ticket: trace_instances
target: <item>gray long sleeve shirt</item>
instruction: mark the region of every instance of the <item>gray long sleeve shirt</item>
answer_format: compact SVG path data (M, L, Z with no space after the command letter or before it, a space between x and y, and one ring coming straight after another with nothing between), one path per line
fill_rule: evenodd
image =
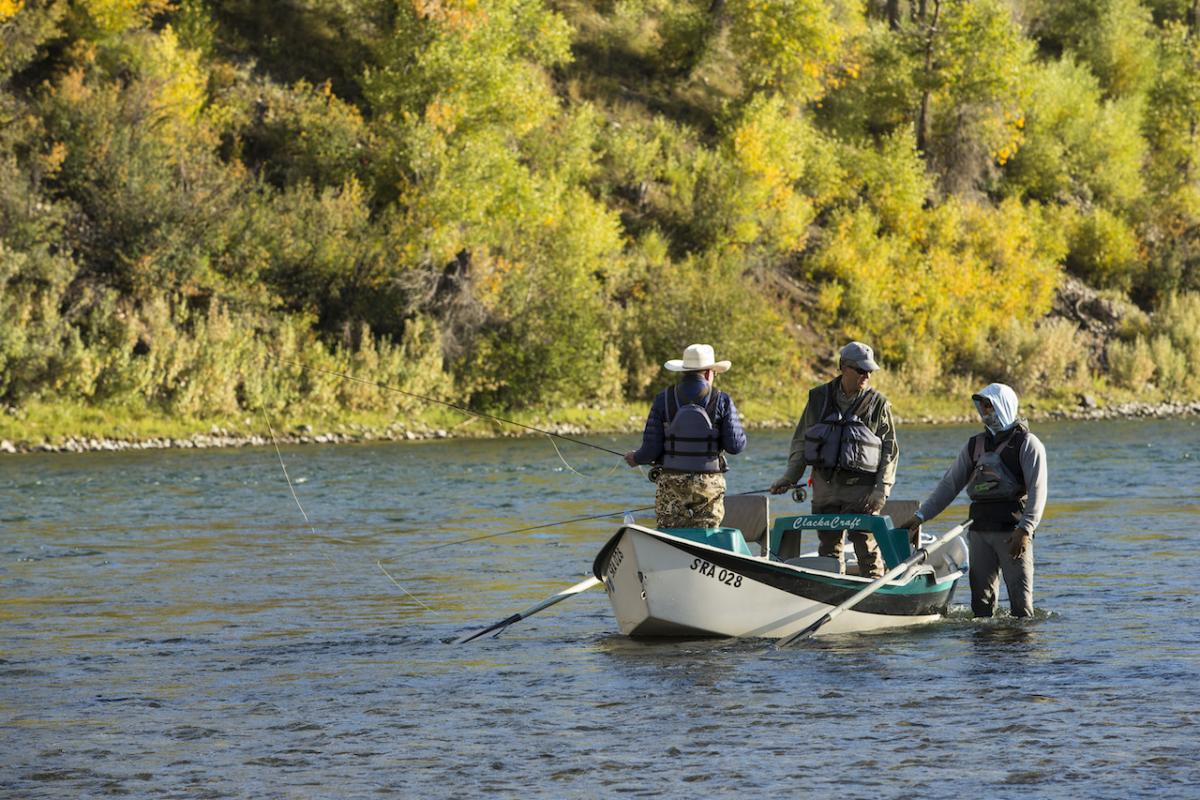
M1045 447L1033 433L1027 433L1018 455L1026 483L1027 495L1023 514L1016 527L1023 528L1033 534L1040 522L1046 502L1048 481ZM920 506L917 513L925 521L932 520L950 504L966 485L975 467L969 439L952 466L946 472L933 491Z

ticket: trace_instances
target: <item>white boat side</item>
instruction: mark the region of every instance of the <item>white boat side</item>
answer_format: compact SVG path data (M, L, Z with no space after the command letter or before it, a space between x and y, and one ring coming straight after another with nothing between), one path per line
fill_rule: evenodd
M761 557L743 555L640 525L623 525L596 558L595 573L605 584L621 632L632 637L677 637L700 636L782 638L800 630L870 583L870 579L807 568ZM960 568L941 575L929 567L920 567L889 583L820 630L820 635L870 631L923 624L939 620L957 581L964 573Z

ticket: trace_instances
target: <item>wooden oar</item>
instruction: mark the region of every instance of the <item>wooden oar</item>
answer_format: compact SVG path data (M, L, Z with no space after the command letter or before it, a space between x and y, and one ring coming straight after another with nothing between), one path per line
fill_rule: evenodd
M563 600L601 584L601 580L593 576L551 596L523 611L510 616L474 633L464 635L455 640L454 644L463 644L490 633L497 636L511 625Z
M966 526L973 521L968 519L936 539L926 547L920 548L910 558L898 565L828 612L816 621L798 632L778 641L775 645L775 649L787 647L795 642L810 636L842 613L848 610L895 578L914 566L921 564L935 551L959 535Z

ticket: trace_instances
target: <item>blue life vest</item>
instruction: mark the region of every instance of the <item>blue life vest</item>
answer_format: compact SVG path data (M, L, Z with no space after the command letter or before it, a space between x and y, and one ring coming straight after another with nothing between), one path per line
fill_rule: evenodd
M874 390L867 390L855 404L843 414L836 404L836 380L827 385L826 397L820 421L810 426L805 433L804 458L809 465L827 470L840 470L866 474L875 474L880 466L882 439L870 429L859 415L859 409L868 409L878 396Z
M677 384L672 390L668 390L666 400L666 418L664 426L664 450L661 464L666 469L682 472L697 473L715 473L725 471L720 455L720 429L714 421L718 401L721 393L708 387L698 401L703 401L707 395L707 403L682 403L678 395L679 389Z

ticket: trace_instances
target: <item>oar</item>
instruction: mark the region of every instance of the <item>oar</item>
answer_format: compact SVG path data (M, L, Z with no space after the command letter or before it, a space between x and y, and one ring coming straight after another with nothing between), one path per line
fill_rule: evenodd
M497 636L509 626L563 600L601 584L601 580L593 576L551 596L523 611L510 616L476 632L462 636L455 640L454 644L463 644L490 633Z
M844 612L856 605L865 598L912 567L923 563L935 551L959 535L966 526L973 521L968 519L936 539L926 547L920 548L908 559L895 567L825 614L819 619L798 632L778 641L775 645L775 649L787 647L799 640L809 637L822 627Z

